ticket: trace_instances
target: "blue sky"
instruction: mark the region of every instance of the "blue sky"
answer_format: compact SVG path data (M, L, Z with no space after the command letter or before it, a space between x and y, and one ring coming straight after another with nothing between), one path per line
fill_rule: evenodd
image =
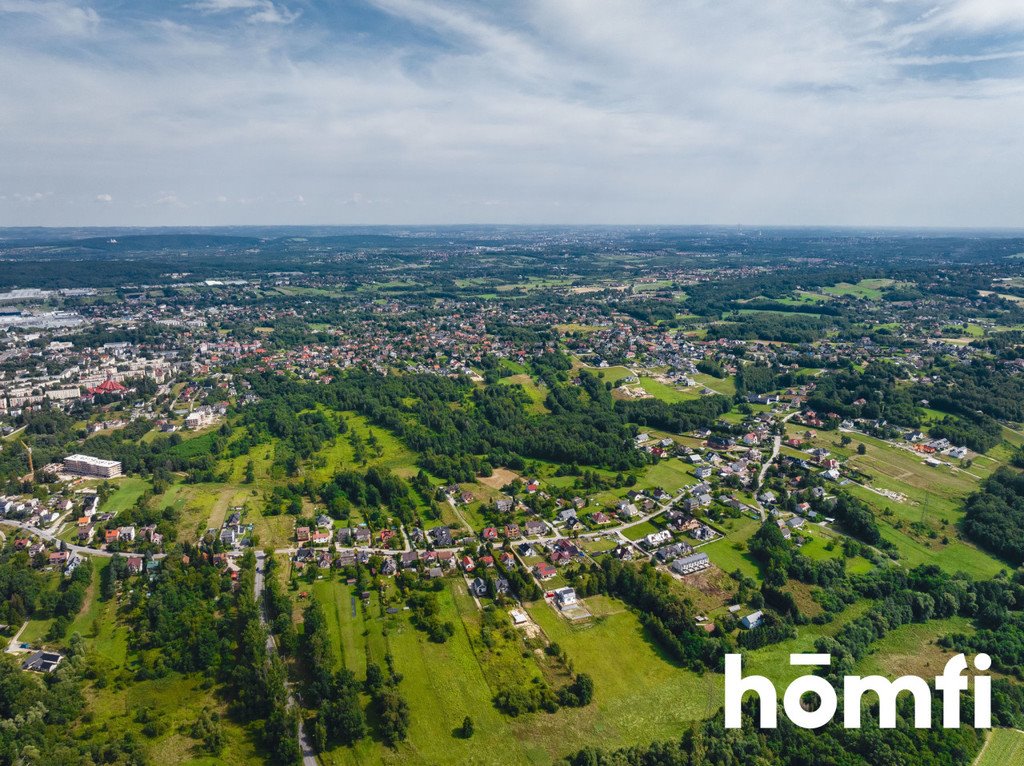
M453 223L722 223L1022 227L1024 218L1024 1L1012 0L352 0L0 0L0 225L137 225Z

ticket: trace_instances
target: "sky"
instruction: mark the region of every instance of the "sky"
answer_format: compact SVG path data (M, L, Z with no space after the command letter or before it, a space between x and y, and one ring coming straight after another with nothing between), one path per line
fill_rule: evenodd
M848 225L1024 228L1024 0L176 0L0 0L0 226L506 223Z

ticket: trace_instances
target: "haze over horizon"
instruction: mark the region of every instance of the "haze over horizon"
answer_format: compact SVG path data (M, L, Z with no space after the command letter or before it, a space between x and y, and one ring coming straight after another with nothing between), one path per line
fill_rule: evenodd
M0 0L0 226L105 226L521 224L716 224L1024 228L1024 183L1024 3L1007 0L865 0L861 2L620 2L616 0L530 0L514 4L452 0L196 0L168 2L108 0Z

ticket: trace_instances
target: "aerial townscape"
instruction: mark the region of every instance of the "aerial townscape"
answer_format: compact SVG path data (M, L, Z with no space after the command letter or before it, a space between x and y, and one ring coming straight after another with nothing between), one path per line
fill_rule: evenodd
M218 230L6 230L0 243L0 578L3 642L0 763L97 764L786 763L1011 763L1024 720L1024 236L827 229L486 227L339 229L310 227ZM992 655L994 729L914 729L911 699L900 699L898 736L874 726L724 730L722 670L728 652L742 653L746 670L785 685L802 672L788 664L792 652L830 652L829 675L935 676L955 653Z
M1024 766L1024 0L0 0L0 766Z

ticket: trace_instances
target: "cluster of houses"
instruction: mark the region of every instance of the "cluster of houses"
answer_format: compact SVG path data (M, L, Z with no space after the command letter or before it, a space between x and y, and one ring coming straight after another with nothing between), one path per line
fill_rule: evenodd
M209 529L206 533L206 540L218 539L225 547L237 549L244 545L247 540L251 539L254 526L250 523L242 523L242 507L232 507L229 514L222 525L220 529Z
M34 497L10 496L0 496L0 517L20 521L37 528L45 528L56 524L62 517L73 509L75 501L63 495L54 494L45 503Z

